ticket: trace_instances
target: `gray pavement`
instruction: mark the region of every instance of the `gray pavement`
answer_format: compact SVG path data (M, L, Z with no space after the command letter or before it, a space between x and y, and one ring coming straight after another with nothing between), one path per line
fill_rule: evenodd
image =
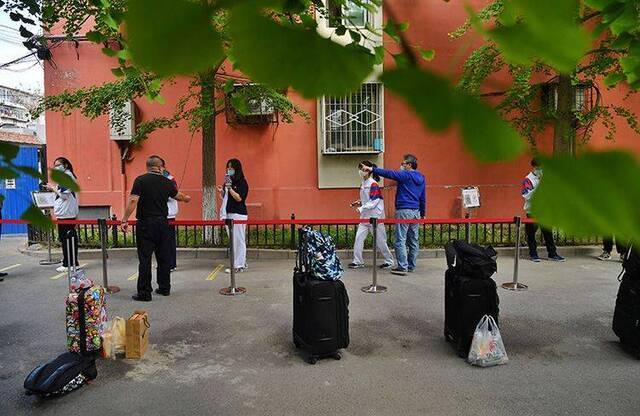
M639 362L623 351L610 328L621 263L585 257L571 258L564 264L521 262L520 280L530 286L529 292L517 293L500 290L501 328L510 361L506 366L483 369L468 366L443 339L443 292L444 258L421 259L418 272L403 278L379 273L380 283L389 287L389 293L376 295L362 293L359 288L370 283L370 269L347 271L343 279L350 293L350 345L341 361L323 360L313 367L305 363L291 342L291 260L251 260L249 272L238 275L238 282L247 288L247 295L233 298L220 296L217 290L228 285L228 276L221 272L206 280L221 260L199 258L180 261L179 270L172 276L173 290L171 297L155 297L152 303L141 304L129 300L135 289L135 259L119 258L109 262L110 282L123 290L109 298L109 314L127 317L135 308L147 308L151 323L151 348L142 360L99 360L99 378L92 384L63 398L45 401L23 395L22 380L35 365L48 361L65 350L64 300L67 289L66 277L57 277L53 267L39 266L38 259L17 253L18 238L3 238L0 244L0 269L20 264L9 271L10 275L0 285L0 415L79 414L110 415L327 415L637 415L640 408ZM500 258L497 283L510 280L513 263L510 258ZM87 272L99 282L102 276L99 260L90 260Z

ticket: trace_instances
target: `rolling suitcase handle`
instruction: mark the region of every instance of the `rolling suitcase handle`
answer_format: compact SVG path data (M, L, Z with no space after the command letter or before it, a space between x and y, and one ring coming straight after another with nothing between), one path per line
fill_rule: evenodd
M75 238L71 238L71 230L67 230L67 237L66 242L68 257L67 273L68 277L68 287L70 293L71 291L71 281L72 273L75 274L77 270L76 270L75 247ZM72 239L74 241L71 243Z

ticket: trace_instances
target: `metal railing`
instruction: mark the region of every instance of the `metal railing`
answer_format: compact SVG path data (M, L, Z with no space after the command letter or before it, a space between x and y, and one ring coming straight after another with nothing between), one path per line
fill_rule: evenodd
M452 239L463 239L482 245L491 245L495 247L512 246L516 239L516 225L512 219L426 219L419 222L419 248L439 248ZM326 234L330 235L338 249L349 249L353 247L359 220L297 220L294 214L289 220L255 221L247 221L246 241L249 248L294 250L296 246L296 227L306 224ZM174 221L177 247L184 248L228 248L228 235L222 222L218 221ZM134 222L125 233L120 229L117 221L109 220L107 224L107 247L112 248L136 247L136 227ZM76 221L80 248L101 248L98 221ZM575 237L558 230L554 230L555 243L559 246L590 245L601 244L602 239L598 237ZM47 232L29 224L28 229L28 239L30 244L47 243ZM395 242L395 225L388 222L397 220L383 220L387 236L387 242L391 247ZM58 244L57 230L54 228L52 238L54 245ZM370 235L365 242L365 248L372 248L372 239ZM543 243L540 231L538 231L537 238L539 245ZM526 242L523 226L520 231L522 240Z

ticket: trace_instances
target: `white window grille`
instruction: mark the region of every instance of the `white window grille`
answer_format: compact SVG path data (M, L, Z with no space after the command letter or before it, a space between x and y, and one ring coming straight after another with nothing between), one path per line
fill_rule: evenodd
M343 97L322 97L321 102L321 127L324 146L323 153L328 154L361 153L381 153L384 149L384 120L383 87L381 83L364 83L358 91Z
M327 10L329 14L328 27L335 28L341 25L348 27L365 27L366 23L372 23L372 19L373 17L369 11L351 1L347 1L343 6L333 0L327 0L326 2Z

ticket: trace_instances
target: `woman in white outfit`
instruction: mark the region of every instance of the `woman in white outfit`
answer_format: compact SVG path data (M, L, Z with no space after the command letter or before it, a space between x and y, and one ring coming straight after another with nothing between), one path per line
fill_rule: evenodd
M362 161L358 167L358 172L362 180L360 191L360 200L351 204L360 214L361 219L377 218L381 219L385 217L384 203L382 193L382 189L377 182L381 179L376 175L372 175L361 170L362 166L375 167L377 166L369 161ZM347 266L351 268L360 268L364 267L364 263L362 255L365 241L368 234L373 234L373 228L371 224L365 223L360 223L357 230L354 247L354 253L353 262ZM388 247L384 224L378 224L377 229L377 247L380 253L384 258L384 263L378 267L382 269L389 269L393 267L394 263L393 257Z
M230 159L227 163L224 187L219 187L222 197L222 201L220 213L221 219L248 220L247 212L246 199L249 191L249 187L243 173L241 162L237 159ZM246 224L234 224L233 230L234 236L234 267L236 272L243 272L246 268ZM226 269L225 272L230 273L231 269Z

